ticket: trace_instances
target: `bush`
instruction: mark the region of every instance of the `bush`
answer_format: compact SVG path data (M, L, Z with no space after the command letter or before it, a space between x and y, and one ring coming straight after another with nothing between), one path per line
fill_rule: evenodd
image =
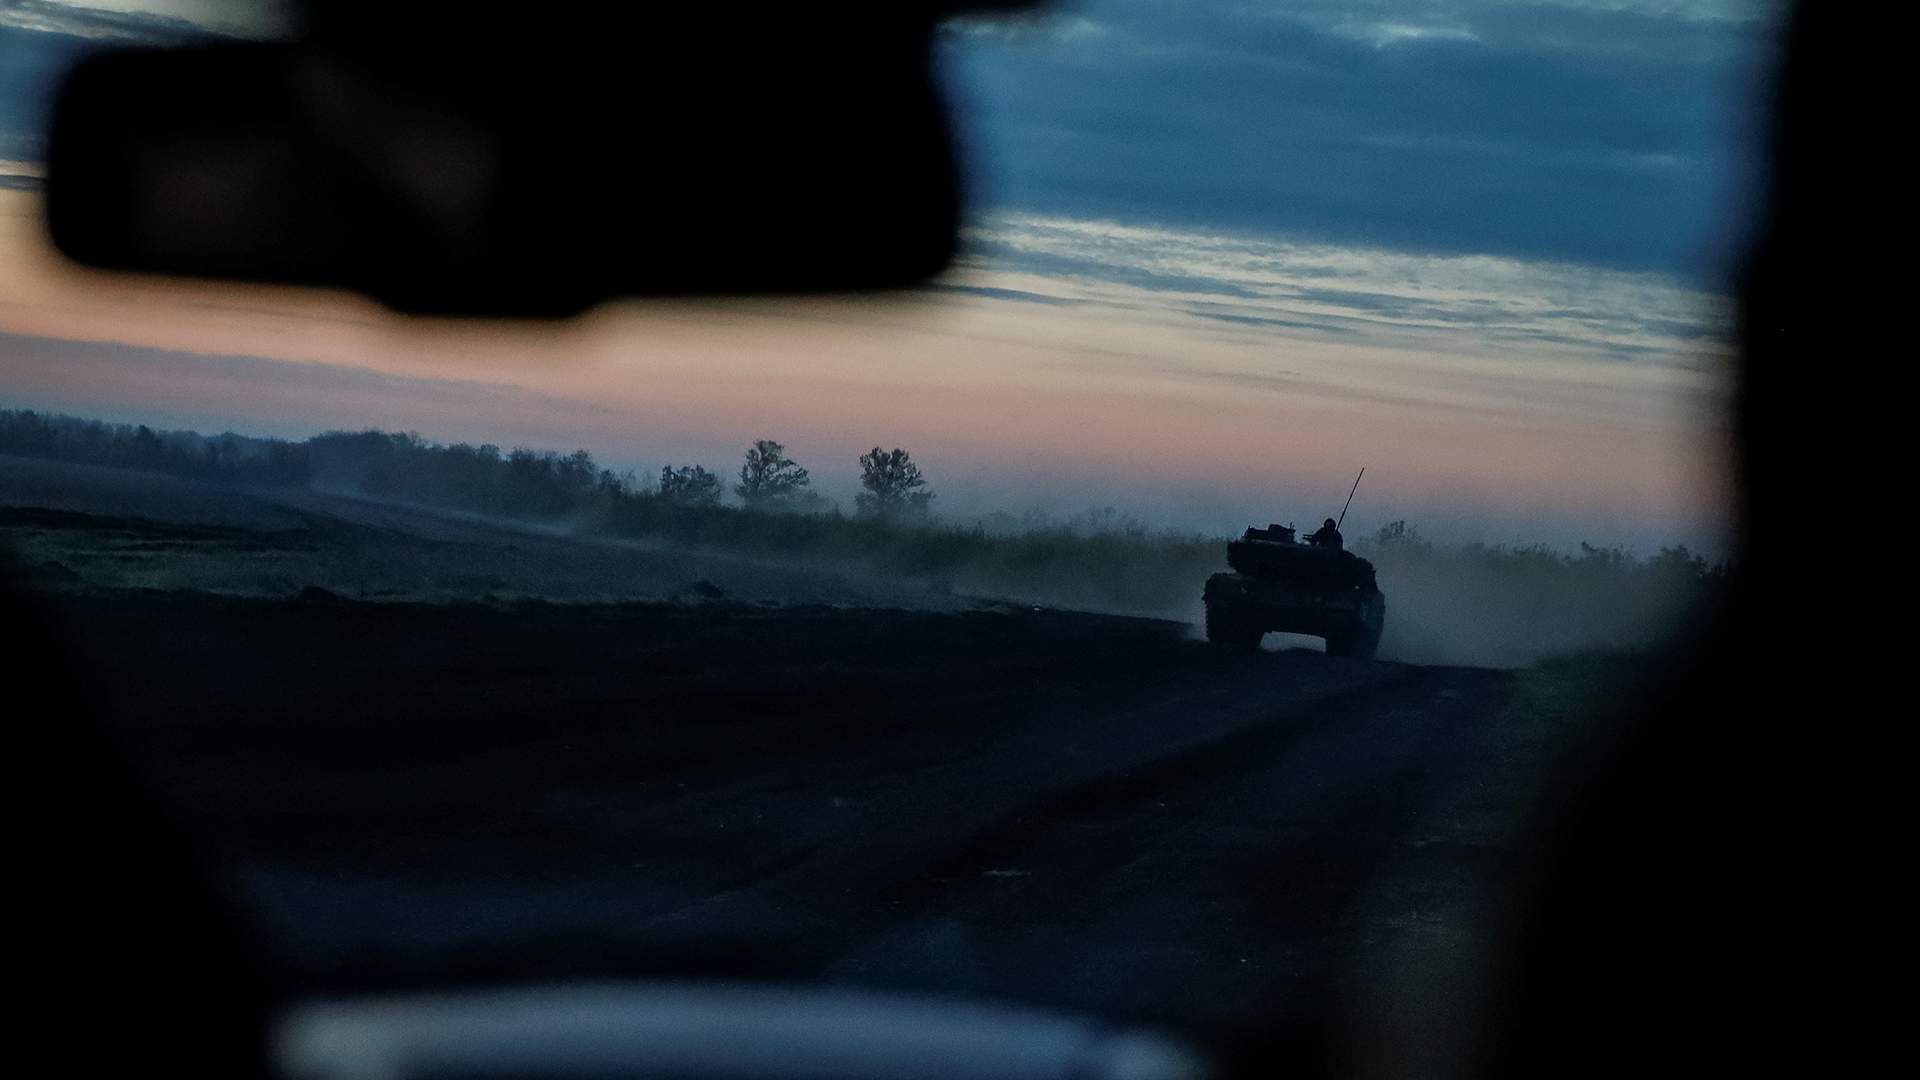
M657 492L662 499L684 506L712 506L719 502L721 494L721 482L717 475L699 466L663 466Z

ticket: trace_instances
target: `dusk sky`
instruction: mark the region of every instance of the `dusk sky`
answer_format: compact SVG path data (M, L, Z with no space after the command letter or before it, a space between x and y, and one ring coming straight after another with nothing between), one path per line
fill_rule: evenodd
M904 445L921 461L948 517L1111 505L1151 522L1218 533L1269 520L1307 522L1335 512L1356 469L1369 467L1351 522L1363 532L1403 515L1445 538L1725 547L1732 275L1756 197L1759 114L1779 7L1726 0L1194 3L1124 0L1060 5L1044 18L957 24L942 32L941 56L968 150L975 201L962 262L932 288L899 297L616 304L563 328L401 320L356 297L308 291L119 279L65 268L41 239L36 168L46 97L59 70L94 41L167 39L200 26L251 33L247 5L199 2L70 6L27 0L0 9L0 402L171 426L300 436L335 427L412 429L436 439L587 449L618 467L694 461L729 472L752 437L781 438L829 494L850 507L858 452Z

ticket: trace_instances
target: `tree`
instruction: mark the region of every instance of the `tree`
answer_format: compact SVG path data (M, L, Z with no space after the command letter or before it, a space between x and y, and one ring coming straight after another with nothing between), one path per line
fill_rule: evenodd
M1683 544L1675 547L1662 547L1656 555L1647 560L1646 569L1660 579L1692 583L1705 580L1712 576L1712 571L1704 557L1690 551Z
M677 504L689 506L709 506L717 504L721 495L721 480L716 474L696 465L679 467L663 466L659 483L659 493L662 498Z
M881 517L894 516L904 512L925 513L934 496L929 492L914 490L926 486L926 481L908 453L898 447L888 453L877 446L870 452L860 456L862 492L856 497L856 506L859 512Z
M810 485L808 471L786 456L784 447L777 441L763 439L757 441L747 450L735 491L748 506L760 506L797 494Z
M1375 544L1384 547L1394 545L1423 546L1423 541L1417 528L1408 524L1404 519L1396 519L1381 527L1372 539Z

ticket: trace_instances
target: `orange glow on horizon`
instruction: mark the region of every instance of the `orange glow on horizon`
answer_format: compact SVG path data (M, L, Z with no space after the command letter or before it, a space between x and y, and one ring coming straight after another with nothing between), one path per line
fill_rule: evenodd
M31 349L0 345L0 406L19 400L94 401L136 414L142 406L311 422L311 429L376 424L385 409L431 437L477 441L539 440L560 449L583 444L606 460L696 460L764 434L783 439L801 460L840 461L876 444L908 446L934 476L969 479L980 489L1095 475L1157 491L1198 485L1260 499L1367 463L1374 495L1388 500L1450 498L1525 515L1618 513L1639 520L1722 518L1729 498L1723 387L1707 377L1545 358L1535 364L1467 353L1277 337L1250 343L1150 310L1092 312L970 295L621 303L561 326L401 319L346 293L119 277L70 268L46 249L33 195L0 191L0 332L37 338L112 342L202 355L252 357L275 363L214 371L186 365L142 372L137 364L58 362ZM360 399L292 378L298 364L381 374L397 381Z

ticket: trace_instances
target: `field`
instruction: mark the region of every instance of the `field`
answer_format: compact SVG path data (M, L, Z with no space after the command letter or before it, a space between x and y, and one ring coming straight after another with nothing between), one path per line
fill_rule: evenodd
M0 462L0 532L94 686L99 711L265 933L290 993L440 982L661 972L773 976L1011 998L1240 1039L1311 1014L1368 1034L1359 1052L1399 1053L1471 1030L1464 1004L1504 948L1491 920L1531 866L1530 821L1568 734L1630 664L1600 660L1520 671L1332 659L1307 648L1232 654L1207 647L1181 622L1068 612L734 558L588 539L303 492L261 495L151 475L11 459Z
M934 590L716 553L698 553L630 541L570 536L565 532L303 490L254 491L151 473L0 456L0 538L32 574L99 587L199 591L231 596L288 597L311 588L358 600L496 602L536 599L565 603L642 600L800 604L812 603L953 609L961 603Z

